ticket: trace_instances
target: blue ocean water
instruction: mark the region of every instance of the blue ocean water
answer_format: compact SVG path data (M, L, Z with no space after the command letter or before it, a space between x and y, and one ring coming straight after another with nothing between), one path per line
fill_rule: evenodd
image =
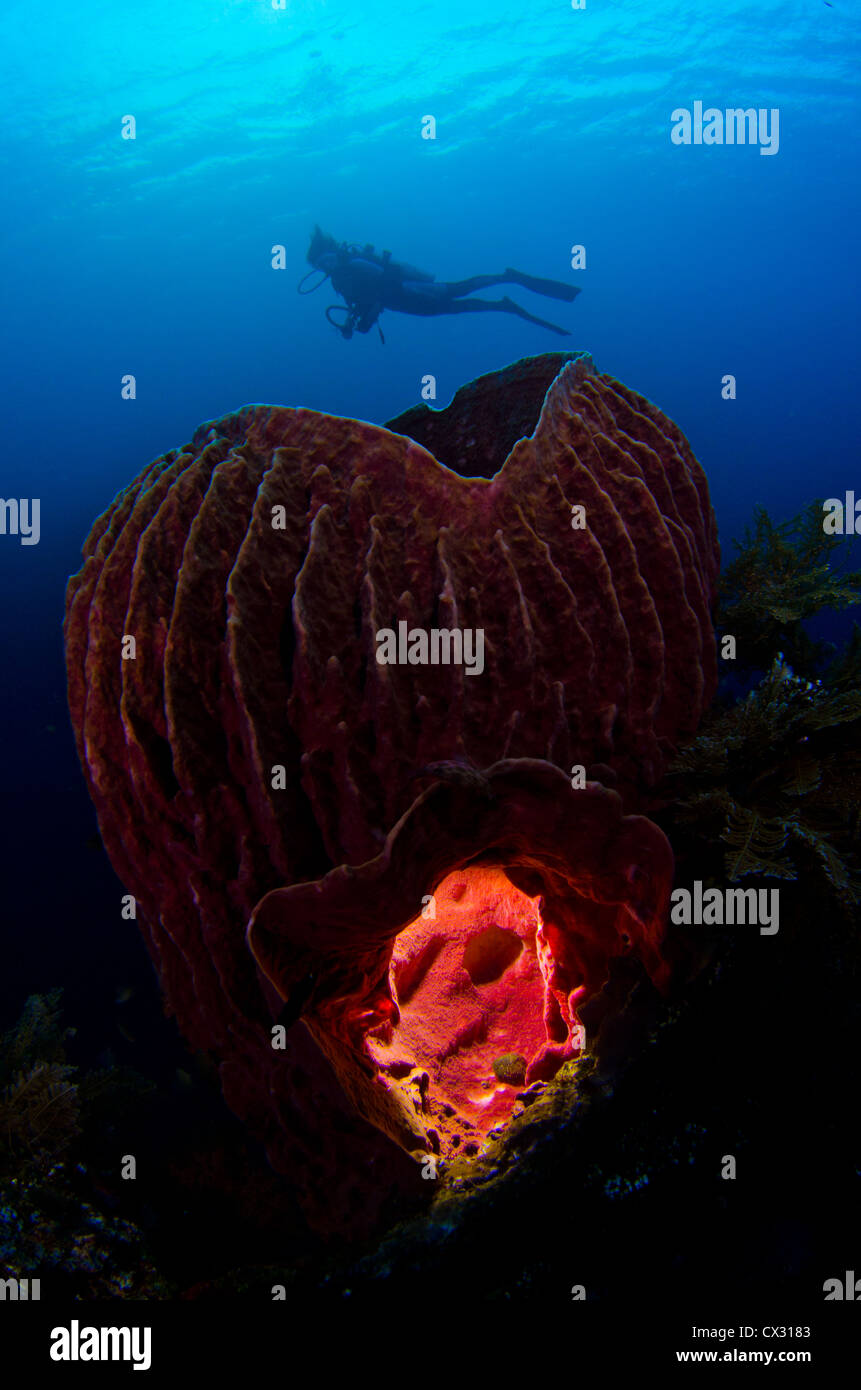
M93 519L149 459L188 440L197 424L254 400L299 405L380 422L418 402L422 376L434 374L442 406L462 383L525 355L565 347L589 349L597 365L651 398L683 428L707 472L726 553L759 502L782 520L813 498L861 487L857 448L859 163L857 142L861 15L847 0L772 0L768 3L646 2L465 0L464 4L333 0L147 1L137 6L7 2L0 17L0 144L5 212L0 231L6 286L2 343L5 436L0 495L41 499L40 544L0 536L7 938L4 1016L32 989L62 982L86 999L128 970L129 933L116 922L116 885L103 859L83 848L95 827L67 728L60 628L64 585ZM569 325L570 340L501 314L429 319L384 315L385 346L374 333L344 342L323 318L331 287L303 298L295 293L315 222L341 240L372 243L447 280L513 267L582 285L573 306L510 291L533 312ZM707 107L779 110L779 147L673 144L670 115L699 101ZM570 270L570 247L586 246L586 268ZM737 377L737 400L721 399L724 374ZM135 374L136 400L121 399L123 374ZM272 269L272 247L286 247L286 269ZM424 116L436 117L436 140L421 138ZM121 138L125 116L135 116L136 139Z

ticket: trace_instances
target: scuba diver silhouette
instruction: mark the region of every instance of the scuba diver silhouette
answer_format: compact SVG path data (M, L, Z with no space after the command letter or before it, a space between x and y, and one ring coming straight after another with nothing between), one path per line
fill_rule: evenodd
M557 281L533 277L510 268L498 275L480 275L456 282L437 282L434 277L406 264L393 261L388 250L378 255L371 244L361 248L337 242L315 226L307 257L312 268L299 283L299 293L307 294L317 289L328 279L346 303L327 306L326 319L348 340L354 332L368 333L384 309L422 316L494 311L512 314L564 336L570 336L569 331L531 314L506 296L499 300L464 298L474 291L501 284L512 283L546 296L572 302L580 292L579 288ZM318 271L323 277L308 289L302 287ZM338 322L333 313L347 315ZM381 342L386 341L378 326Z

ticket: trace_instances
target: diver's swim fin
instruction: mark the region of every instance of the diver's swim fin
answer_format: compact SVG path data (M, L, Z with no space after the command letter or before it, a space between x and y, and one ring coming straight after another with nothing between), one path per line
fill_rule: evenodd
M520 306L506 296L499 304L500 309L514 314L528 321L548 329L561 336L572 336L570 331L530 314Z
M557 281L530 276L511 268L507 268L505 274L507 280L529 290L542 295L570 302L574 300L580 292L580 288Z

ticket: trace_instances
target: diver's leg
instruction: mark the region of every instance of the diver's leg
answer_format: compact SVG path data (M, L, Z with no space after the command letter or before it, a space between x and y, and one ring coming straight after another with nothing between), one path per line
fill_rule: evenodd
M454 299L475 291L506 283L513 283L540 294L569 302L573 301L580 292L579 287L568 285L562 282L530 276L508 267L503 274L476 276L457 282L446 282L444 288Z
M445 289L454 299L471 293L475 291L488 288L508 282L508 275L504 273L499 275L479 275L455 282L445 282Z
M546 296L569 302L573 301L580 292L580 288L559 281L531 276L508 267L505 272L507 281L516 284L533 292Z
M562 336L571 336L569 331L529 313L507 297L498 301L490 301L478 299L459 299L440 304L433 310L433 314L453 314L465 312L497 311L511 313L528 321L548 329Z

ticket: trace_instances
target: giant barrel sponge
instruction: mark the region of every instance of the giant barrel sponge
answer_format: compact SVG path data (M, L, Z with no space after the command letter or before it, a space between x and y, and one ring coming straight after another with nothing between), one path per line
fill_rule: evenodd
M263 1140L274 1168L291 1177L313 1223L339 1232L365 1228L421 1181L416 1156L478 1153L489 1130L506 1121L523 1086L550 1079L585 1044L580 1012L602 989L615 956L631 955L660 988L669 970L661 949L674 864L667 838L643 813L674 743L693 733L716 685L716 658L710 612L718 566L716 532L704 475L681 432L654 406L577 355L545 354L473 382L442 412L419 407L382 427L307 410L254 405L200 427L188 445L153 462L96 521L68 590L65 630L70 712L107 853L136 907L168 1003L190 1043L217 1057L226 1101Z

